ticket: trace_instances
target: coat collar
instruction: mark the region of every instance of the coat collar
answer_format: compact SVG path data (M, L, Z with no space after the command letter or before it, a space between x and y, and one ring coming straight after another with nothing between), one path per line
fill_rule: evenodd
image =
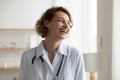
M36 47L36 58L40 57L38 56L42 56L47 53L46 52L46 51L43 45L43 41L39 42L41 43ZM62 41L59 48L58 49L57 53L59 53L63 55L67 55L68 51L68 49L67 44L63 41Z

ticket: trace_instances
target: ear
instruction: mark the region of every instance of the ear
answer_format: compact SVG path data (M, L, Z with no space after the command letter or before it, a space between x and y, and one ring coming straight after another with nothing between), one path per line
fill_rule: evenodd
M48 28L49 21L47 20L45 20L44 23L44 25Z

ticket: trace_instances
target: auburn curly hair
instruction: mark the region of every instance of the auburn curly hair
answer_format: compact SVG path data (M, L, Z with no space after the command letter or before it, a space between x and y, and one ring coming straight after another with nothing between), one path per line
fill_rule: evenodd
M48 32L48 28L45 26L44 21L46 20L51 21L55 15L56 12L61 11L68 15L70 21L72 24L72 20L71 15L68 10L62 7L53 7L49 8L49 9L45 11L45 14L44 12L40 19L36 22L36 32L43 38L45 38L47 36ZM72 27L72 26L71 25L71 27Z

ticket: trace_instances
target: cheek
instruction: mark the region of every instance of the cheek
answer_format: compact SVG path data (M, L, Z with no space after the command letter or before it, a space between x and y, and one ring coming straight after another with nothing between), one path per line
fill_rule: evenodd
M71 29L72 28L68 28L68 33L70 33Z
M55 26L51 26L49 29L49 30L51 33L55 33L59 31L59 29L54 25Z

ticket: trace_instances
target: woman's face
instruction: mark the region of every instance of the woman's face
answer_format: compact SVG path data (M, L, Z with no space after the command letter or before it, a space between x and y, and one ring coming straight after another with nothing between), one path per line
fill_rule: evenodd
M66 38L66 37L70 30L71 23L69 19L68 15L61 11L60 11L56 12L56 13L52 20L51 21L47 21L47 25L46 26L48 29L48 33L47 37L51 37L55 39L55 38L59 39L63 39Z

